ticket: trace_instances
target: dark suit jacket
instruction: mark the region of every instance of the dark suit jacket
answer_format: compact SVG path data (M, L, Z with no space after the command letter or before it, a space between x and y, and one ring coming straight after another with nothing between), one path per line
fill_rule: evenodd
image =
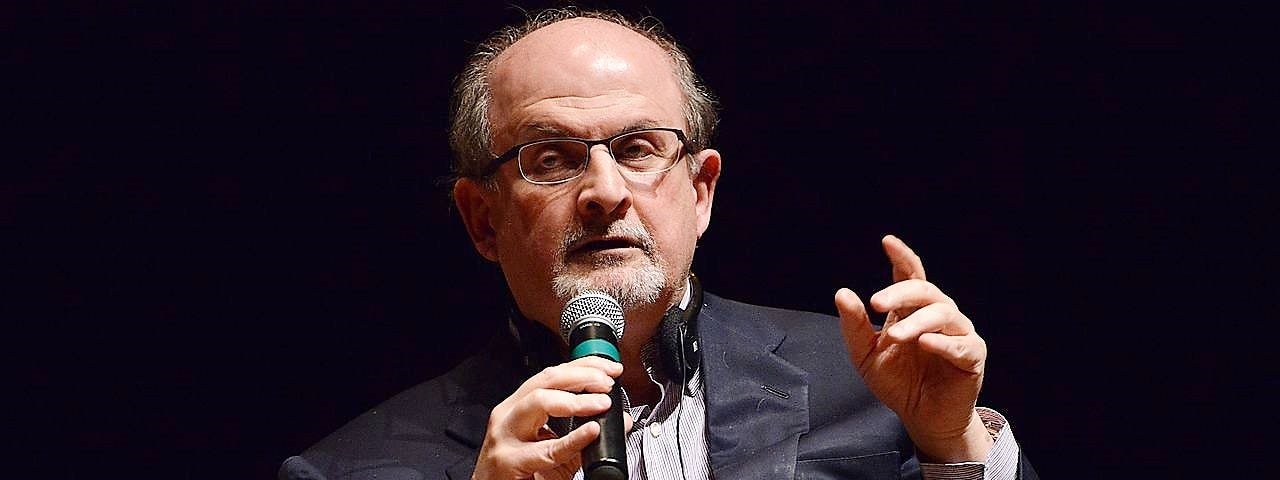
M868 391L849 360L836 317L747 305L706 294L698 322L707 417L706 446L715 479L774 479L805 478L881 479L920 478L913 446L895 414ZM519 348L508 335L501 335L487 348L444 375L407 390L352 421L298 457L291 457L281 466L280 479L463 479L471 476L491 410L530 375ZM1020 462L1021 478L1037 478L1023 456Z

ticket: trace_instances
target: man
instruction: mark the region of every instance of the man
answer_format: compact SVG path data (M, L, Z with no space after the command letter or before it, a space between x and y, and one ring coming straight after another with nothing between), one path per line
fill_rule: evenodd
M570 428L555 419L592 416L610 408L609 389L618 381L627 393L629 470L632 478L984 478L1035 478L1001 417L974 407L985 369L986 345L952 300L927 281L921 261L903 242L889 235L883 242L896 282L871 297L870 306L889 315L884 330L873 329L860 297L844 288L834 298L841 319L744 305L703 293L689 270L697 240L707 228L722 160L718 152L705 146L715 122L714 105L677 46L663 35L608 14L558 10L543 13L523 27L505 30L481 46L457 84L452 136L458 176L453 192L461 217L478 253L501 267L514 302L510 334L447 374L405 392L364 415L281 468L281 478L571 478L582 473L580 451L601 432L595 421ZM618 299L625 312L625 334L619 342L621 364L591 357L565 362L566 343L554 335L567 300L584 291L602 291ZM705 360L671 365L664 353L674 348ZM695 326L671 337L664 321Z

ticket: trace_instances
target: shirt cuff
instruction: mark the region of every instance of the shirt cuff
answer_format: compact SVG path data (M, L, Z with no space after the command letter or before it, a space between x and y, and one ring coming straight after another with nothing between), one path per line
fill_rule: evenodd
M970 462L939 464L921 462L922 477L928 480L1012 480L1016 478L1020 450L1005 417L994 410L979 406L976 411L995 441L992 449L985 462Z

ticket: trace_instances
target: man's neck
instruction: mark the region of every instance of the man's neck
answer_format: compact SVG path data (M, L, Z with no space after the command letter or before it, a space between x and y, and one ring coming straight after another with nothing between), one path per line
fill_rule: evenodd
M645 369L643 347L652 340L667 309L648 306L627 313L625 332L619 348L624 368L623 374L619 379L633 405L655 404L660 396L660 390L651 380Z
M687 309L690 299L690 285L687 279L682 287L673 292L670 298L654 305L667 305L662 308L647 307L626 313L626 329L620 349L625 371L620 379L633 405L653 405L661 398L661 392L650 376L645 365L645 346L653 341L662 321L668 310L674 306Z

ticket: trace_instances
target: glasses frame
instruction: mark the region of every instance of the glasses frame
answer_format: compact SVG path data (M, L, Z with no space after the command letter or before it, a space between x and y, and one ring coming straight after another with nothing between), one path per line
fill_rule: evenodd
M680 143L684 154L678 153L674 159L672 165L661 170L650 172L633 172L625 170L618 164L619 171L629 174L637 174L641 175L662 173L668 171L679 163L680 159L692 149L691 144L681 129L661 127L643 128L622 132L607 138L594 140L572 137L559 137L539 139L519 144L511 148L504 153L494 158L487 167L484 176L489 176L496 172L501 165L514 159L518 159L521 150L529 146L546 142L557 141L572 141L587 144L587 156L580 171L575 175L561 180L551 181L535 181L527 177L523 171L522 166L518 165L521 177L527 182L540 185L552 185L564 183L581 177L589 165L591 156L590 151L595 145L605 145L611 157L616 160L610 146L613 141L619 138L636 133L650 131L665 131L675 133Z

